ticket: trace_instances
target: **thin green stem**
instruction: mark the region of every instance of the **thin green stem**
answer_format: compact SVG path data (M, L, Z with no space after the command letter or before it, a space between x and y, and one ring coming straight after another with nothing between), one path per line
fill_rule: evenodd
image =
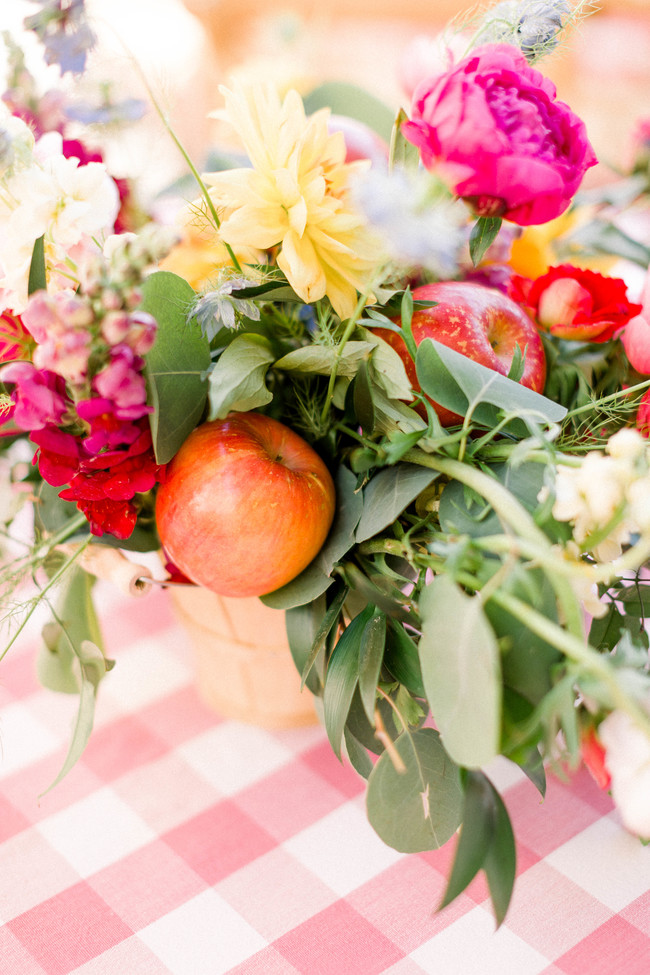
M566 414L565 421L583 413L598 409L603 406L622 397L627 399L635 393L643 390L647 390L650 385L650 379L620 391L615 392L600 399L575 408Z
M360 295L352 315L348 320L340 342L336 348L336 355L329 378L327 392L321 414L321 423L325 422L329 413L334 393L334 389L338 375L339 364L345 347L357 326L357 321L367 301L367 295Z

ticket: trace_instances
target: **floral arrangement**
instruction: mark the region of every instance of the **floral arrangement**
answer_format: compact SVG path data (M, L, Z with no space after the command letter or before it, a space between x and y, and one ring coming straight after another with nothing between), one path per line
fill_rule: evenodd
M165 549L169 581L205 585L224 595L255 595L285 613L291 650L307 691L322 697L323 719L332 748L366 778L368 819L385 842L404 852L434 849L459 834L443 906L484 870L499 924L511 899L516 849L506 807L488 772L499 754L519 766L543 796L546 766L569 774L583 760L613 797L628 830L650 839L650 682L646 627L650 548L650 291L634 302L613 266L648 268L648 122L641 123L633 165L612 184L580 194L581 181L596 159L583 124L534 64L555 47L580 11L554 0L506 0L473 21L463 55L417 87L410 110L393 115L361 91L326 86L305 98L266 86L222 88L222 117L237 133L248 159L202 175L187 161L198 187L177 228L151 223L133 203L131 186L113 180L71 113L52 93L31 98L19 52L12 51L17 83L5 94L0 119L0 344L6 552L1 575L8 650L38 602L52 606L38 672L50 688L81 693L79 718L64 775L91 734L93 697L112 663L103 656L85 555L98 547L137 551ZM50 54L89 40L80 3L43 5ZM247 466L243 435L264 446L277 434L271 468ZM27 510L33 515L34 544L17 550L13 529ZM278 477L295 447L302 489Z

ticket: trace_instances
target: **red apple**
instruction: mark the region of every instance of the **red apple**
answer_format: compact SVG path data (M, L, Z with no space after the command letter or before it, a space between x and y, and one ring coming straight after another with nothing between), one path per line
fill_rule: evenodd
M157 494L156 517L160 539L171 561L191 580L223 596L258 596L275 590L296 577L318 553L328 533L334 515L335 493L332 478L323 461L300 436L274 419L255 412L230 414L226 419L208 422L195 429L169 464Z
M543 344L535 324L519 305L500 291L471 282L439 282L421 286L413 291L413 299L435 301L436 305L414 311L411 325L414 340L417 346L426 338L431 338L504 375L508 374L517 345L525 355L525 367L520 383L537 392L543 392L546 375L546 365ZM413 389L419 391L414 362L409 355L402 336L384 329L378 332L401 356ZM432 401L443 427L461 423L460 417Z

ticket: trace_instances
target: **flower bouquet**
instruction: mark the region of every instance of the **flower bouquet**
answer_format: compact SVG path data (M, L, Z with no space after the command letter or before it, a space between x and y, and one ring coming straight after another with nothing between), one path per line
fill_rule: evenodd
M580 181L596 160L584 126L533 63L554 48L577 13L564 2L507 0L474 21L463 55L417 87L411 108L394 117L365 93L335 86L282 97L271 86L223 88L221 118L233 127L247 154L201 175L187 158L196 185L177 228L145 221L81 138L67 138L72 116L27 104L25 79L5 96L1 127L0 266L3 460L12 489L4 497L7 552L1 574L8 649L39 602L52 606L38 672L50 688L80 692L80 714L64 775L91 734L93 697L113 663L105 659L90 595L98 552L163 550L168 582L202 586L226 597L254 596L285 613L290 648L306 691L322 699L322 717L333 751L366 778L368 820L384 841L404 853L435 849L459 834L443 907L484 870L498 923L505 917L515 878L515 844L507 809L489 774L497 755L517 764L544 795L546 767L568 775L583 759L617 803L627 829L650 838L650 684L646 628L650 547L650 294L636 304L611 266L647 268L650 256L642 219L650 190L647 138L632 167L612 184L579 195ZM33 515L33 545L19 550L10 538L27 511Z

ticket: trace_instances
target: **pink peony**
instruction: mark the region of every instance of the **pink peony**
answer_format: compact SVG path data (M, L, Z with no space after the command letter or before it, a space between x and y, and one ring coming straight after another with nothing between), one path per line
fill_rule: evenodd
M478 215L503 217L519 225L548 223L567 209L587 169L597 162L582 121L563 102L556 100L556 86L530 65L519 51L508 44L490 44L480 47L446 73L421 83L415 91L411 118L402 126L406 138L418 147L425 167L437 170L458 195L466 200Z

